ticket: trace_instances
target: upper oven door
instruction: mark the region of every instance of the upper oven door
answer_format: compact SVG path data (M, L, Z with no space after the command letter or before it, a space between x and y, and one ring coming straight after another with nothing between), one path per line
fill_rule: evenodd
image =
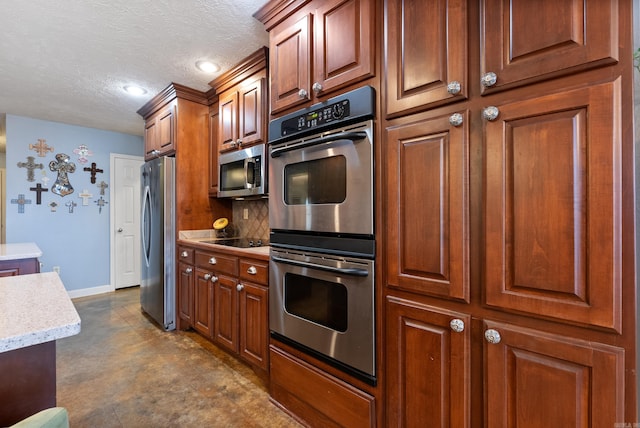
M373 121L368 121L337 130L314 135L301 140L297 140L270 146L269 182L271 183L269 206L269 221L272 229L367 235L373 235Z

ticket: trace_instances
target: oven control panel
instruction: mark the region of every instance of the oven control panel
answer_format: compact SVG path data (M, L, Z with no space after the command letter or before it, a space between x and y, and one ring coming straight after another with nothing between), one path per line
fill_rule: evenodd
M329 123L338 121L349 116L350 110L350 102L348 99L325 106L288 119L281 123L281 135L285 136L302 131L307 130L314 129Z

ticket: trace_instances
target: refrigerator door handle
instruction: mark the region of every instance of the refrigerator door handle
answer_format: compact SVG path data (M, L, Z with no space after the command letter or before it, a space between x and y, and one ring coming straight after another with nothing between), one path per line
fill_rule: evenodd
M150 265L151 235L151 223L150 200L150 188L148 184L144 188L142 211L141 232L144 259L147 267Z

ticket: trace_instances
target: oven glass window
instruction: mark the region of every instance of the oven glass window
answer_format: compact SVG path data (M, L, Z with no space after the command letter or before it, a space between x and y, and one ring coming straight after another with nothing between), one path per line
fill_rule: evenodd
M342 155L285 165L284 170L284 200L287 205L328 204L336 204L344 202L347 190L346 185L346 158Z
M244 159L220 165L220 186L222 190L239 190L245 188L246 180L244 164Z
M347 288L342 284L322 280L290 273L286 273L284 280L284 301L286 311L301 318L314 322L336 331L346 332L348 320L347 311Z

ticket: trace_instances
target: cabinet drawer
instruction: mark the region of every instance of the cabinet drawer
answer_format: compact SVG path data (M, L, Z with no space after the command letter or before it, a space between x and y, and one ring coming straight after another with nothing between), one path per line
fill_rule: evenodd
M187 247L178 247L178 253L177 251L178 261L182 262L190 264L194 264L194 249Z
M241 259L239 263L240 263L240 271L239 275L241 279L247 280L256 283L264 285L268 285L268 264L265 262L254 260L245 259Z
M221 272L236 276L238 275L238 269L237 258L232 256L223 255L216 253L208 253L196 251L195 256L195 263L197 267L218 272Z

